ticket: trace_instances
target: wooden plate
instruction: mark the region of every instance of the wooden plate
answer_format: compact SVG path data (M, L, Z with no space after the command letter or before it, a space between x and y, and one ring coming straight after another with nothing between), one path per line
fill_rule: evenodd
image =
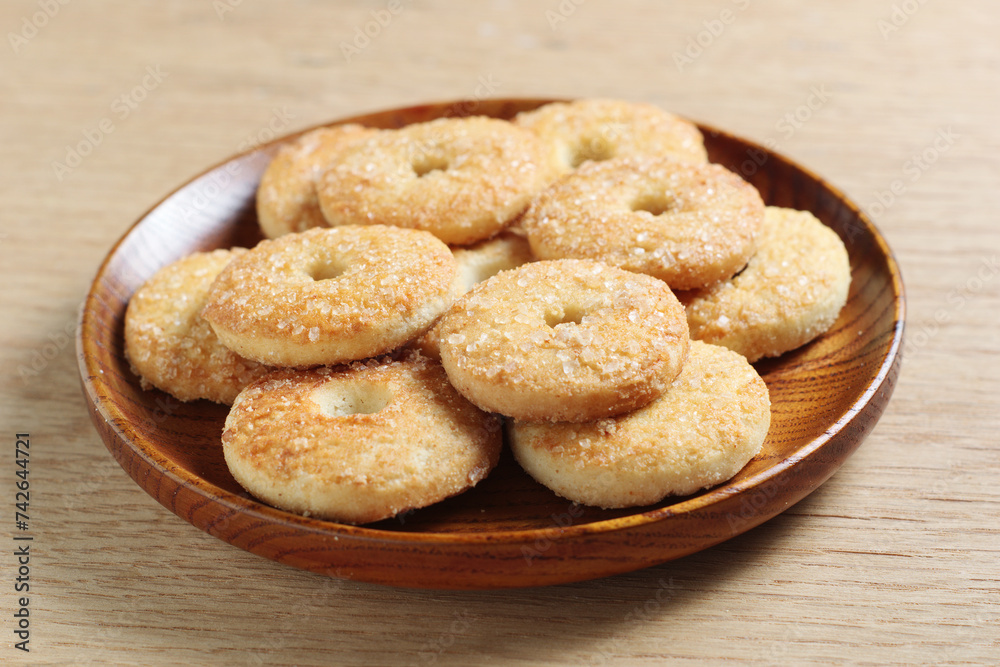
M652 507L608 511L574 505L530 480L507 453L491 476L471 491L437 505L372 525L352 526L299 516L269 507L249 497L230 476L221 453L220 436L227 408L205 402L181 403L161 392L142 390L123 356L123 320L129 296L160 267L192 252L236 245L251 246L260 239L254 205L255 188L264 169L279 146L296 134L243 153L191 180L156 205L114 246L96 275L82 314L77 345L82 384L95 426L115 459L144 490L177 515L205 531L240 548L291 566L329 575L398 586L442 588L493 588L557 584L631 571L696 552L748 530L783 511L821 485L862 442L884 410L899 372L905 302L900 275L886 242L858 207L817 176L757 144L702 126L711 159L733 169L757 187L768 204L809 210L840 234L849 251L853 277L848 303L830 332L802 349L755 365L769 386L773 405L772 427L762 450L732 481L690 497L669 499ZM489 100L427 105L380 112L343 120L388 129L437 117L479 114L508 118L547 100Z

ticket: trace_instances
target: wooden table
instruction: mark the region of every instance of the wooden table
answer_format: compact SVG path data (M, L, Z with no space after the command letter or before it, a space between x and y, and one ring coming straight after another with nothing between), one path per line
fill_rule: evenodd
M92 2L17 0L0 5L7 46L0 59L2 174L2 385L4 498L15 504L15 434L31 434L29 654L15 649L20 597L13 506L4 522L2 662L41 664L648 664L725 661L758 664L994 664L1000 654L1000 404L999 158L1000 9L985 0L803 3L786 0L721 0L703 3L497 0L483 5L401 0L366 2ZM85 411L72 341L78 308L100 260L135 219L181 182L243 148L332 118L425 101L500 96L610 96L653 103L769 145L821 173L870 212L902 264L909 305L905 359L894 397L874 432L833 478L808 498L748 534L679 561L612 578L542 589L475 593L402 590L312 575L247 554L189 526L143 493L107 454Z

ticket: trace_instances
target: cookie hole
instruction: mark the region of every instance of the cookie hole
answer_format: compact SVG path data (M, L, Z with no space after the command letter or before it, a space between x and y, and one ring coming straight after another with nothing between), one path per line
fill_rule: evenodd
M560 311L549 311L545 316L545 321L548 326L554 328L559 325L566 325L568 324L579 325L587 314L586 309L569 306Z
M576 168L587 161L602 161L610 159L614 157L615 153L614 149L610 141L606 137L600 136L594 137L585 137L572 147L570 154L569 162L572 167Z
M310 268L307 273L312 279L316 281L337 279L346 272L346 267L332 262L323 262L315 265Z
M388 406L392 399L392 392L386 387L367 382L356 381L348 383L328 383L312 392L310 397L319 407L321 412L328 417L338 418L361 414L374 414Z
M663 194L646 194L638 197L632 202L630 207L632 211L644 211L654 216L658 216L664 214L672 209L672 204L669 198Z
M433 172L446 170L449 166L447 160L439 156L422 155L415 158L411 163L412 168L417 177L421 178Z

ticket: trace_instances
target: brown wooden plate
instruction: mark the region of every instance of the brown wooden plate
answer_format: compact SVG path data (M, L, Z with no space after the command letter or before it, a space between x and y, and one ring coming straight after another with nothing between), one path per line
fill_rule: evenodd
M702 125L711 160L731 168L757 187L768 204L809 210L841 236L849 252L853 277L848 302L832 329L820 339L784 356L755 364L772 393L772 425L761 453L729 482L692 496L668 499L654 506L621 510L602 510L574 505L532 481L506 453L491 476L469 492L424 509L371 525L353 526L294 515L262 504L246 494L228 473L219 444L227 407L201 401L184 404L159 391L143 391L123 355L123 319L130 295L159 268L191 252L259 242L254 200L259 177L279 146L297 134L259 146L203 173L163 199L138 221L112 249L97 273L82 312L77 345L83 388L96 429L115 459L146 492L186 521L235 546L288 565L328 575L399 586L442 588L492 588L544 585L595 578L638 569L693 553L749 530L793 505L829 478L866 437L885 408L898 375L903 334L904 298L900 274L886 242L859 208L819 177L761 146ZM513 99L432 104L369 114L341 121L391 128L444 116L485 115L506 118L549 100Z

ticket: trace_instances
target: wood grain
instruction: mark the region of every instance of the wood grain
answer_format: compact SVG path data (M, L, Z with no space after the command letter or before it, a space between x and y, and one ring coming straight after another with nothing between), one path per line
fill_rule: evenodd
M0 244L5 295L0 304L2 422L7 433L32 433L32 653L20 656L6 620L2 660L14 664L665 664L994 664L1000 641L998 560L1000 513L1000 377L997 373L1000 288L995 211L1000 209L1000 128L997 124L1000 9L985 0L956 3L844 2L826 5L788 0L582 3L508 1L461 9L439 0L408 4L356 55L342 51L387 3L262 2L184 3L66 3L24 44L10 44L43 9L37 0L13 0L0 4L4 112ZM131 224L180 183L256 143L329 120L437 100L472 98L486 97L618 97L651 102L769 146L820 174L869 212L893 250L906 284L907 330L902 371L884 414L863 444L821 488L767 523L719 545L666 564L601 579L542 588L478 592L399 589L317 575L245 552L194 527L149 497L113 460L89 420L73 343L80 305L103 258ZM53 169L107 118L115 127L62 179ZM690 64L674 62L708 26L717 28ZM9 557L1 597L5 610L16 609ZM138 91L150 66L166 75L156 87ZM9 449L2 488L13 499ZM111 106L124 96L134 104L126 117Z

